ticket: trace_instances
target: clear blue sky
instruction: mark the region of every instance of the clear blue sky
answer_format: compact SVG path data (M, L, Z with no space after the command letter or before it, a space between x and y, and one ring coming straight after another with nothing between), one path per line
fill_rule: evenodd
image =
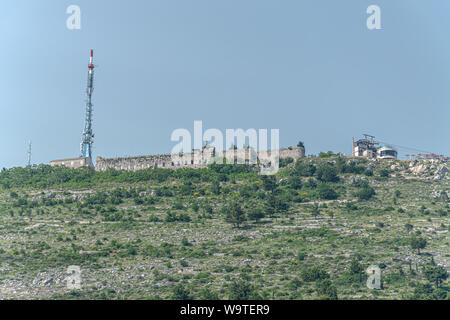
M279 128L281 146L295 145L299 140L304 140L308 153L331 150L350 154L352 137L369 132L383 141L449 155L450 119L450 1L444 0L348 0L342 1L250 0L36 1L3 0L0 4L0 38L2 42L0 53L0 167L26 166L27 140L33 140L33 163L47 163L52 159L78 156L84 117L84 107L89 51L93 47L96 65L94 104L94 158L99 155L106 157L170 152L175 143L170 141L170 133L177 128L193 129L193 120L203 120L204 128ZM369 31L366 27L366 9L371 3L381 6L382 30ZM71 3L81 7L81 30L68 30L66 9Z

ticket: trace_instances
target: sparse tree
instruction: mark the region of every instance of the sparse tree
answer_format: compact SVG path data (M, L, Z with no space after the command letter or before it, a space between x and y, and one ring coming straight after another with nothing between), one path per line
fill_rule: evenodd
M405 228L408 233L412 231L413 227L413 225L409 223L406 223L405 226Z
M362 280L363 272L364 268L363 267L356 258L353 258L350 264L349 270L351 274L358 276L360 283Z
M427 243L426 239L425 239L421 237L413 237L412 239L411 237L410 244L412 249L417 249L419 256L420 254L420 249L424 249L426 247Z
M443 281L447 279L448 275L448 274L445 268L441 266L432 265L425 268L424 274L426 278L429 282L436 284L436 288L440 288L439 287Z
M248 212L248 218L255 221L255 223L259 221L260 219L264 218L264 213L262 209L258 207L252 207Z
M246 219L245 213L242 208L239 202L235 200L231 204L227 209L226 212L226 221L233 224L237 227L239 228L240 226Z

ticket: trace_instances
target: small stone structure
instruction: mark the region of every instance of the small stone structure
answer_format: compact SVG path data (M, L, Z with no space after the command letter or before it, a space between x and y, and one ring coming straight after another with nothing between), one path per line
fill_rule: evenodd
M227 163L233 163L233 159L236 163L249 164L256 164L260 161L274 160L270 151L256 151L252 148L227 150L222 152L222 156L216 153L214 147L207 146L201 150L194 150L190 153L168 154L162 154L130 157L108 158L97 157L95 167L96 171L103 171L109 169L123 170L130 171L135 171L150 168L165 168L169 169L188 168L205 168L209 164L222 159L226 158ZM291 158L294 160L305 156L305 148L291 147L287 148L279 149L279 159Z

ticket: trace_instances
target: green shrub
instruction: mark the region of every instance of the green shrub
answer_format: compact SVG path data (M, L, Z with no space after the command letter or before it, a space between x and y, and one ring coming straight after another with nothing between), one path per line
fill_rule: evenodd
M172 293L171 298L174 300L193 300L193 298L189 289L188 289L182 284L178 284L172 289Z
M319 296L320 300L336 300L338 299L337 290L335 286L332 283L330 279L323 279L316 282L316 291Z
M248 281L243 279L239 279L232 282L229 288L229 299L232 300L254 300L259 298L257 293L253 285L251 285Z
M338 198L338 196L337 194L331 186L326 183L320 183L318 186L316 191L317 193L318 198L324 200L333 200Z
M320 267L314 266L313 267L309 267L303 270L300 275L303 280L307 282L311 282L313 281L327 279L329 278L329 274L324 270L323 271Z
M380 169L378 172L379 176L382 177L389 177L390 173L390 170L386 169L382 168L384 169Z
M316 168L313 164L309 163L299 160L298 159L295 165L295 169L294 170L295 174L302 176L309 177L313 176L316 170Z
M368 186L367 187L363 187L362 189L357 191L355 194L359 201L369 200L375 195L375 191L372 187Z
M339 178L337 174L338 173L336 167L330 164L326 163L325 163L318 166L316 171L316 175L319 181L326 182L335 182L339 181Z

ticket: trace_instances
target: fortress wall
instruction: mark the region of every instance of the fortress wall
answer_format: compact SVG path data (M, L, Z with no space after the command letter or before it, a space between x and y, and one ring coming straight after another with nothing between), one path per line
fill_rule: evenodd
M135 171L150 168L169 168L173 169L182 168L201 168L206 167L209 157L199 152L191 152L193 153L175 154L174 155L168 154L153 155L132 157L112 158L107 158L97 157L95 169L98 171L104 171L111 168L111 169L131 171Z
M305 157L305 148L293 147L291 148L284 148L280 149L280 159L291 158L295 160Z
M110 158L108 159L97 156L95 168L98 171L102 171L106 170L110 168L118 170L134 171L159 166L163 167L171 164L171 160L170 155L151 155L147 156L128 157L116 158Z
M213 148L206 148L202 151L196 150L190 153L152 155L131 157L111 158L107 158L97 157L96 161L95 170L100 171L104 171L111 168L111 169L131 171L135 171L150 168L167 168L171 169L186 168L205 168L211 160L214 153ZM253 148L245 149L229 150L223 151L223 157L231 159L235 158L245 160L251 160L256 164L256 159L270 159L270 154L265 151L256 152ZM303 148L293 148L279 149L280 160L289 157L295 160L304 156L305 153Z
M296 160L305 156L305 152L304 148L292 147L290 148L284 148L277 150L276 149L274 153L270 150L259 151L258 154L258 158L261 159L269 159L278 155L280 159L293 158L291 159Z
M227 159L227 163L232 163L234 159L241 160L241 161L237 163L245 163L245 161L249 161L250 163L255 164L257 163L257 152L252 148L248 148L244 149L224 150L222 154L222 157Z

